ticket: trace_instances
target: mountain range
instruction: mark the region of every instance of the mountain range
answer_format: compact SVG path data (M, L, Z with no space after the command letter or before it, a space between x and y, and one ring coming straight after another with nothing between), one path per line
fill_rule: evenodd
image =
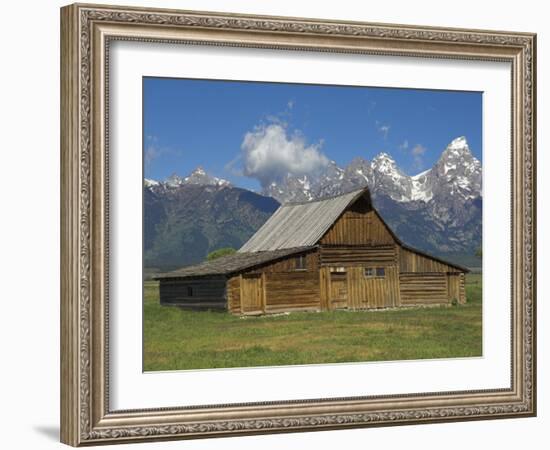
M465 137L457 137L445 148L436 164L430 169L413 176L406 175L389 154L382 152L369 161L358 156L343 168L331 160L324 169L314 175L287 175L265 187L258 193L233 186L229 181L209 175L201 166L184 178L174 174L162 182L144 179L144 247L146 267L169 268L202 261L209 252L222 247L239 248L267 219L281 203L309 201L340 194L366 186L370 189L375 206L399 237L408 244L434 254L463 262L476 263L473 255L481 243L482 197L482 165L472 154Z

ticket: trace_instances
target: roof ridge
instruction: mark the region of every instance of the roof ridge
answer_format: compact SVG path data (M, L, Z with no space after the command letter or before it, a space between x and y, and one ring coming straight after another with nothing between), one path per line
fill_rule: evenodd
M284 203L280 205L281 207L290 206L296 206L300 205L317 203L329 200L334 199L354 193L358 193L366 191L370 191L367 185L364 188L351 190L340 194L319 198L314 200L294 202L290 202Z

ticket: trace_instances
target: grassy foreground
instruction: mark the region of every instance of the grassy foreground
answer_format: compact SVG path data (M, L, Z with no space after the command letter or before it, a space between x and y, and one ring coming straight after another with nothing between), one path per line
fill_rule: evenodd
M295 313L284 315L240 318L227 313L183 311L176 307L160 306L157 282L146 281L144 288L144 371L310 364L482 356L482 327L481 274L468 274L466 280L467 304L461 306L346 312Z

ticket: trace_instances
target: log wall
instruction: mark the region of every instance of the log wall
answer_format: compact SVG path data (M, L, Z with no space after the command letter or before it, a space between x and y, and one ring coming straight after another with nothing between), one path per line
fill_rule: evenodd
M186 279L161 279L159 283L159 291L161 304L177 305L188 309L205 310L211 309L218 310L223 310L227 309L226 296L226 281L224 277L204 277L206 278Z
M442 304L450 303L448 292L447 277L445 273L401 273L399 276L400 283L401 305Z
M371 246L348 246L340 245L338 246L324 246L320 248L319 258L321 266L389 266L397 265L397 245Z

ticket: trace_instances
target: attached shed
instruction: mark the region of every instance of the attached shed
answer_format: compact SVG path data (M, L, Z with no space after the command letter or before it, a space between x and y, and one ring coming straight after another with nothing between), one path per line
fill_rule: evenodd
M335 197L312 202L282 205L250 239L234 254L180 269L159 276L161 303L196 309L212 309L227 310L234 314L259 314L292 311L310 311L344 309L363 309L423 305L462 303L466 301L464 288L466 268L430 255L406 245L399 239L373 207L368 188Z

